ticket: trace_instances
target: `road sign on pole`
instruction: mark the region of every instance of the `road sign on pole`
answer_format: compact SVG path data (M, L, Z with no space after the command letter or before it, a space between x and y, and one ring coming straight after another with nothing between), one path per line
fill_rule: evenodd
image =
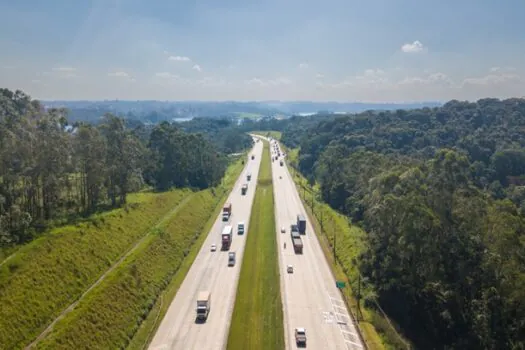
M340 289L344 288L345 286L345 282L341 281L336 281L336 287Z

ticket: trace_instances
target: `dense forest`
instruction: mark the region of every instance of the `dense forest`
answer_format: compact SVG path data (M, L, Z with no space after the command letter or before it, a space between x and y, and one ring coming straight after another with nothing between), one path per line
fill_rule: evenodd
M45 109L39 101L33 100L23 92L0 89L0 247L26 242L34 238L38 232L50 226L57 224L110 207L125 205L127 193L141 189L148 185L158 190L163 190L174 187L206 188L218 183L224 174L228 161L227 154L229 150L239 151L252 144L249 136L234 138L220 147L222 141L211 142L204 127L200 129L201 133L185 132L179 124L164 122L154 126L146 126L139 122L122 119L107 113L97 125L86 123L68 123L68 111L64 109Z
M443 107L379 112L367 112L355 115L297 118L276 126L283 130L283 141L290 146L300 146L298 166L305 175L319 183L323 199L333 207L346 214L367 231L367 250L360 260L360 271L373 282L379 303L413 341L418 349L525 349L525 173L525 99L483 99L476 102L449 101Z

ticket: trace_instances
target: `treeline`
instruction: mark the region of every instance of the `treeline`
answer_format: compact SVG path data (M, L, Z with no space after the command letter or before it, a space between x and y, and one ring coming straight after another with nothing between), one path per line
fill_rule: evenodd
M283 128L283 142L300 148L298 165L303 174L319 182L323 199L333 207L348 215L368 232L367 249L360 260L360 271L373 283L379 303L413 341L418 349L512 349L525 348L525 151L525 99L484 99L473 103L452 101L439 108L365 113L343 116L297 118Z
M101 123L94 125L83 123L68 124L67 110L61 109L45 110L41 104L20 91L13 92L7 89L0 89L0 247L30 241L38 231L54 223L60 223L80 215L86 215L110 206L120 206L126 203L126 195L148 184L161 191L171 187L192 187L201 189L217 184L224 173L227 163L226 156L218 152L212 143L199 134L188 134L175 124L164 122L149 129L140 123L128 128L129 122L110 114L105 115Z
M237 120L230 118L194 118L192 120L180 123L181 128L186 132L195 133L202 133L204 137L216 146L219 151L228 154L240 152L251 146L253 142L251 137L245 132L254 129L249 128L247 129L239 126Z

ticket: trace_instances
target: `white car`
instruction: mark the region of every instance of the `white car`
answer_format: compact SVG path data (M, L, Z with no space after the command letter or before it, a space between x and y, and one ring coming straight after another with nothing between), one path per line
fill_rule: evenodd
M281 233L285 233L286 232L286 228L284 227L285 226L281 227Z
M293 273L294 269L293 271L293 265L287 265L287 272L289 273Z
M217 248L216 244L212 244L211 247L211 252L215 252Z

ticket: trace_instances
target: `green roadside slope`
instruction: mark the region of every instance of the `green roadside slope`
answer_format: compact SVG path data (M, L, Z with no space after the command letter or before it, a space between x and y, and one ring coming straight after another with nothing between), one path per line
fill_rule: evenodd
M264 141L264 147L257 187L250 219L250 230L246 243L229 334L227 348L231 350L245 349L256 350L270 349L275 350L284 349L284 334L282 304L280 292L280 280L275 229L274 202L270 156L268 143Z
M148 238L129 256L98 286L94 289L79 303L77 307L56 324L52 332L35 346L39 349L112 349L129 347L140 348L146 345L150 335L157 326L156 320L161 319L167 308L169 299L164 308L162 302L163 296L167 293L174 295L190 266L201 243L209 221L214 220L217 211L242 170L243 166L240 159L229 167L222 185L191 194L170 218L157 226Z
M42 237L22 248L0 267L0 349L19 349L28 345L66 308L75 301L107 270L141 239L147 234L148 230L180 204L191 192L187 190L175 190L164 193L138 193L129 196L129 201L125 208L119 209L93 216L83 222L51 230Z

